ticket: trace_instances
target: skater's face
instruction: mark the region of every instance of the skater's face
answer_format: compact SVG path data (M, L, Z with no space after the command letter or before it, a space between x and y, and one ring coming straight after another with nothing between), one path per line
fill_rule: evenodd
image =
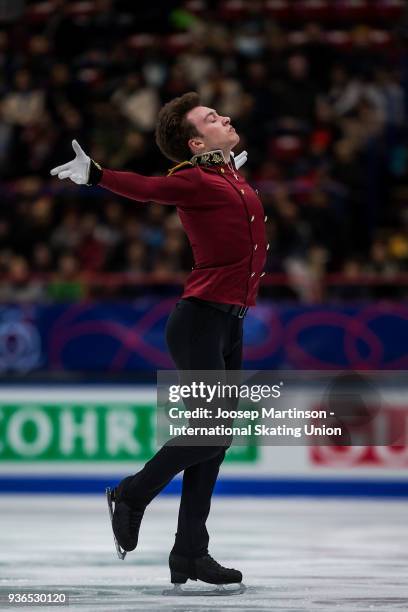
M187 113L186 119L194 125L200 135L190 139L188 143L193 155L220 149L226 154L228 160L230 151L237 145L240 139L236 131L231 125L230 118L226 116L219 115L214 109L203 106L197 106Z

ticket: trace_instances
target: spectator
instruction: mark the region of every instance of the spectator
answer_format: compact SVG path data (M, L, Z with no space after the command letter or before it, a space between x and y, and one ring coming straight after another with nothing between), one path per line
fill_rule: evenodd
M80 240L80 219L78 213L73 210L68 210L63 217L61 222L54 230L51 235L51 243L54 249L58 251L68 250L72 250L78 247Z
M392 261L385 241L378 239L376 239L373 243L370 250L370 258L365 269L367 273L378 278L391 278L397 274L398 268L396 261Z
M144 245L137 241L133 241L128 244L126 252L127 259L125 265L125 272L133 277L143 275L145 268L145 250Z
M57 270L47 288L47 296L53 300L67 302L79 300L85 296L85 289L79 271L79 261L71 252L65 252L59 257Z
M105 262L107 249L105 241L107 236L105 229L99 222L96 213L87 213L82 219L80 227L80 233L81 237L77 252L82 270L93 272L101 271Z
M318 91L317 87L310 78L309 71L309 64L305 54L297 53L290 56L287 61L287 71L280 85L279 106L279 116L286 117L298 120L302 124L307 124L314 112L316 98Z
M39 280L28 282L30 278L30 271L27 260L23 257L17 255L10 258L8 273L6 280L0 286L0 298L1 302L16 303L34 302L43 300L45 294L43 285Z
M159 107L159 100L157 92L154 88L143 83L141 75L137 73L131 73L126 77L124 85L117 90L112 97L112 101L118 108L124 117L125 117L138 129L144 132L153 132Z
M40 279L44 281L48 278L53 269L53 256L51 251L46 243L39 242L34 245L32 256L32 266L33 276Z
M44 92L33 87L32 77L30 73L27 69L21 69L16 72L14 83L14 88L4 97L3 104L3 118L6 123L18 126L25 126L34 124L40 121L44 112Z

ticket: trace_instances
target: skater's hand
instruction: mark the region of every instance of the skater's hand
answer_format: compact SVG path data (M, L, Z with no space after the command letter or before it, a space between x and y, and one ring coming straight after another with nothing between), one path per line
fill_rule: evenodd
M89 178L90 162L91 162L90 158L82 149L77 141L73 139L72 146L77 156L69 162L57 167L53 168L50 172L51 175L58 175L59 180L68 178L77 184L88 184Z
M242 151L239 155L235 156L234 155L234 153L231 153L234 157L234 160L235 166L237 170L245 164L247 160L248 156L247 151Z

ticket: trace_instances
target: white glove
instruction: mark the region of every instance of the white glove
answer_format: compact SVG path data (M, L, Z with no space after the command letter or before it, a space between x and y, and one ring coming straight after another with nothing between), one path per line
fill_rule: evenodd
M242 151L239 155L235 156L235 155L232 151L231 154L234 158L234 160L235 166L237 170L245 164L248 156L247 151Z
M69 162L57 167L53 168L50 172L51 175L58 175L59 179L69 178L77 184L88 184L89 178L90 162L90 158L82 149L77 141L73 139L72 144L73 149L76 154L75 158Z

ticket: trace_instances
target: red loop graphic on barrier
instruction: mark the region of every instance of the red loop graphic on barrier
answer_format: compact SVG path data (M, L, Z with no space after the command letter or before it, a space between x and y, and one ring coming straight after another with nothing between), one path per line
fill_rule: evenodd
M88 321L73 323L67 328L67 320L72 319L69 315L60 319L54 327L50 349L50 358L53 366L62 367L62 352L68 343L78 337L86 335L106 334L115 339L121 344L118 350L121 360L125 359L121 351L126 351L126 359L131 352L140 351L145 359L150 360L153 366L157 366L170 369L173 365L168 353L151 345L143 340L143 335L159 320L169 313L169 303L173 306L176 300L162 300L140 318L134 328L130 328L122 324L111 321ZM119 368L115 364L116 352L110 369L115 371ZM86 306L82 309L75 309L75 315L86 310Z
M286 350L290 363L298 369L339 369L340 363L324 361L306 352L300 343L299 336L302 331L318 326L338 327L345 332L344 339L345 354L350 359L346 367L354 369L375 369L381 366L382 346L376 335L353 316L337 312L318 311L303 313L290 322L286 328L285 341ZM368 357L364 360L346 337L363 340L370 350Z

